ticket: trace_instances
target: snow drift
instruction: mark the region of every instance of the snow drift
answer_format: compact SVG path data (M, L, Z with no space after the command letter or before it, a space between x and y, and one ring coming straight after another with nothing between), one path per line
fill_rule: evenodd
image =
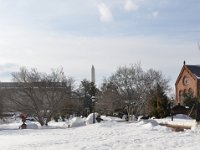
M72 127L78 127L86 125L85 124L85 120L84 122L83 118L79 117L75 117L71 120L70 121L69 126Z
M97 124L96 116L97 118L98 113L92 113L90 114L89 114L85 121L86 123L86 125L91 124L93 124L93 119L95 114L95 121ZM93 114L94 114L94 115L93 116Z

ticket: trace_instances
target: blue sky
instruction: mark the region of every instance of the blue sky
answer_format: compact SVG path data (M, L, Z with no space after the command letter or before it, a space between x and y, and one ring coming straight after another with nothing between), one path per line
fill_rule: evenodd
M184 61L189 64L200 64L199 58L200 54L197 44L200 40L200 0L8 0L0 0L0 81L10 81L11 77L10 73L14 71L18 71L21 66L26 66L29 68L38 68L39 71L48 72L52 68L63 67L66 75L74 77L75 80L79 81L85 78L90 79L90 70L93 63L96 69L97 81L100 83L104 77L111 75L119 66L133 64L140 62L143 68L147 69L152 68L160 70L171 79L170 84L173 86Z

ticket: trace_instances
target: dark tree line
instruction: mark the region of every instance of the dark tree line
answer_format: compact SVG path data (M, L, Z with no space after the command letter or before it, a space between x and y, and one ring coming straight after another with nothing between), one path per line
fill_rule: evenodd
M47 125L50 120L59 116L63 116L65 117L70 114L74 114L84 116L86 116L95 110L102 114L111 115L118 113L124 114L128 114L130 120L133 115L154 115L157 117L163 117L167 115L166 109L166 105L168 102L168 98L166 94L170 89L168 84L169 80L165 78L163 74L159 71L151 69L144 71L140 64L119 67L111 76L104 80L101 86L98 89L95 84L85 79L80 83L79 87L75 89L73 78L67 78L64 74L62 68L60 69L53 70L48 74L40 72L35 69L28 70L27 68L21 68L19 71L12 74L13 78L13 86L7 87L1 86L0 93L0 114L3 107L8 111L17 111L26 113L32 116L42 125ZM91 100L94 95L96 99L95 102Z
M183 93L182 97L183 99L183 104L186 108L187 106L188 111L188 115L193 118L196 119L196 120L199 124L200 120L200 91L199 89L197 97L192 96L195 94L193 92L189 90L189 91ZM200 85L199 83L198 87Z
M3 116L2 117L3 110L3 106L4 108L3 103L4 93L0 91L0 120Z

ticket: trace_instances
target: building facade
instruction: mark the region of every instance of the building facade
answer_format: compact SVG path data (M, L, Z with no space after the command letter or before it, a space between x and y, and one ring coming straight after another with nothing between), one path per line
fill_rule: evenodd
M176 101L177 105L178 103L182 104L184 99L183 94L186 93L192 94L193 97L197 97L199 93L200 87L199 85L200 81L200 65L186 65L185 60L184 63L179 75L175 84L176 90Z

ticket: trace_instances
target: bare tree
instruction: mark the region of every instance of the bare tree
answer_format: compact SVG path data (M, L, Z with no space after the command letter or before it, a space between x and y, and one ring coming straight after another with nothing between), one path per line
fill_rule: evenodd
M3 99L4 95L3 97L3 92L0 88L0 118L2 118L3 108Z
M4 116L7 115L3 113L8 112L7 106L6 103L7 105L6 97L7 91L5 90L6 89L1 86L2 82L0 82L0 118L6 117Z
M99 92L97 96L98 98L98 102L96 106L97 106L97 110L102 113L111 115L115 112L121 111L124 107L125 105L123 101L122 100L120 93L118 91L118 87L112 83L105 80L101 88L101 92Z
M170 80L165 79L165 78L160 71L158 71L151 69L147 71L146 72L142 69L140 64L136 64L129 67L125 66L121 67L119 67L117 71L109 78L110 82L111 82L118 87L118 90L120 94L123 98L123 100L126 104L127 107L126 107L129 118L132 118L133 112L136 115L144 114L143 115L147 114L146 110L148 109L147 106L147 98L150 94L150 90L155 87L158 83L163 86L165 90L169 89L168 82Z
M10 88L10 94L8 94L8 98L12 103L12 109L32 115L41 125L41 126L46 125L48 125L48 123L55 115L63 110L66 103L71 97L71 95L73 80L70 78L66 78L66 76L65 76L62 68L60 69L52 70L50 74L43 73L39 72L35 69L31 69L29 72L29 70L25 68L21 68L19 72L16 72L12 74L13 78L13 80L16 84L15 88Z
M119 67L117 71L110 77L110 81L118 87L119 92L123 98L123 100L126 104L126 109L128 114L128 118L129 120L131 119L133 114L134 108L140 101L140 95L139 90L143 75L143 71L139 63L134 65L132 65L129 67L125 66L121 67Z

